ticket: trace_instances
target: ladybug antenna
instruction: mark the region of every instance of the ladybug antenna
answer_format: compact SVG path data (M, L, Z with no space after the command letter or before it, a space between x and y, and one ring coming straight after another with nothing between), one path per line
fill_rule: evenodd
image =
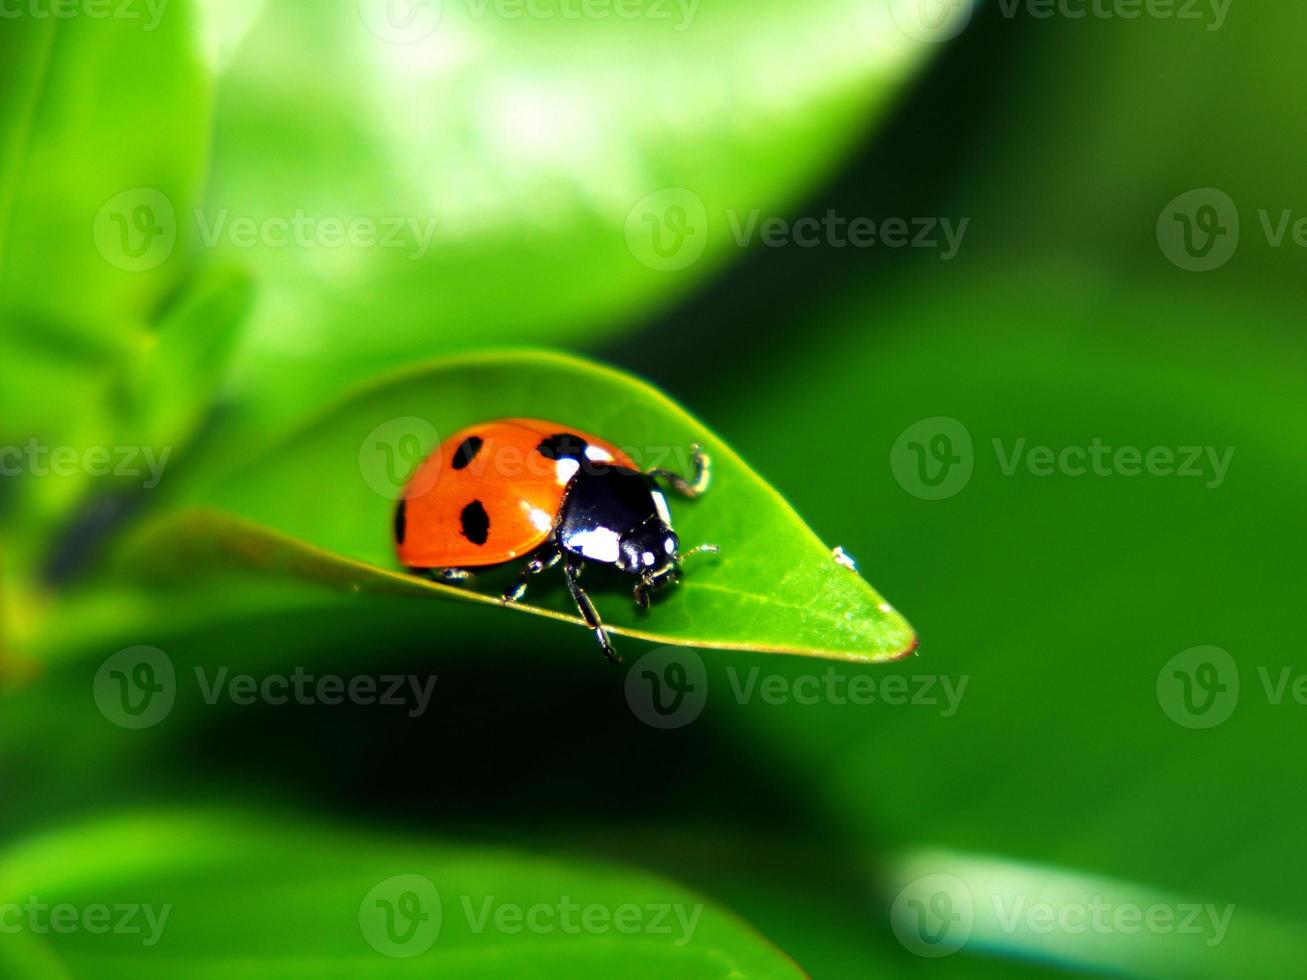
M713 544L701 544L685 552L676 554L675 560L679 563L692 556L699 554L716 554L720 553L720 546Z

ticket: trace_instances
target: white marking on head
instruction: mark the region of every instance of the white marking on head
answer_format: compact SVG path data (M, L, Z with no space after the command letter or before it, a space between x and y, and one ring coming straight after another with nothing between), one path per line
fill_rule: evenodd
M670 555L675 553L675 542L669 537L664 541L665 551Z
M591 445L587 445L584 452L587 459L596 462L607 462L612 461L613 457L609 452L601 447Z
M652 552L646 551L642 553L642 561L645 566L652 566L657 558Z

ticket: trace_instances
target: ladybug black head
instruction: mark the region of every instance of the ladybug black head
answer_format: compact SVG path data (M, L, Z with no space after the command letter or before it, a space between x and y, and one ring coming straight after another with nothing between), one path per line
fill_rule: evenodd
M661 519L654 518L621 535L619 546L619 557L617 566L620 570L652 580L658 580L675 570L679 540L674 531Z

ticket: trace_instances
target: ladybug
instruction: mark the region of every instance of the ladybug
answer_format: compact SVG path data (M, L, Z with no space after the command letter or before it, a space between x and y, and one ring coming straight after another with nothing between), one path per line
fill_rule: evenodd
M561 564L572 599L609 660L618 660L606 628L579 580L587 561L607 565L637 578L632 594L639 609L648 609L651 593L678 580L683 559L693 553L717 553L716 545L702 545L682 554L660 483L689 498L700 496L708 487L711 461L698 445L692 446L693 474L689 479L663 468L644 472L623 450L596 436L555 422L510 417L474 425L453 434L420 463L405 488L393 518L398 559L409 571L446 583L467 582L475 569L527 559L517 582L501 596L505 603L517 602L525 595L530 578Z

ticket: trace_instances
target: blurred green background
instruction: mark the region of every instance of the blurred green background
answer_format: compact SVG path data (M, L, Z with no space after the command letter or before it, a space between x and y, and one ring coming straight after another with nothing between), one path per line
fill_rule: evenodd
M1304 953L1303 789L1292 747L1307 708L1300 688L1305 405L1300 179L1303 124L1293 51L1307 12L1292 4L924 4L877 0L565 7L171 0L160 6L12 6L0 26L0 446L171 448L161 481L8 469L0 483L0 967L17 976L773 976L1289 975ZM648 645L626 639L624 667L608 668L576 627L455 602L338 593L267 571L145 585L123 543L144 523L173 515L361 384L449 354L518 343L585 354L651 380L728 442L914 623L919 654L891 666L702 650L704 704L694 722L663 730L645 722L627 685ZM191 689L160 723L134 730L108 719L91 693L108 657L141 644L162 649L177 670L439 676L422 716L372 705L208 705ZM483 895L504 902L707 906L694 934L475 927ZM943 220L963 231L957 249L737 237L751 216ZM78 910L126 902L174 908L155 945L123 930L40 929L3 911L33 899ZM1115 461L1103 475L1008 461L1016 448L1200 448L1200 477ZM376 887L403 901L415 874L435 884L444 903L440 938L397 951L364 913ZM788 693L864 676L905 678L905 703L736 696L753 671ZM338 242L329 221L362 219L400 243Z

